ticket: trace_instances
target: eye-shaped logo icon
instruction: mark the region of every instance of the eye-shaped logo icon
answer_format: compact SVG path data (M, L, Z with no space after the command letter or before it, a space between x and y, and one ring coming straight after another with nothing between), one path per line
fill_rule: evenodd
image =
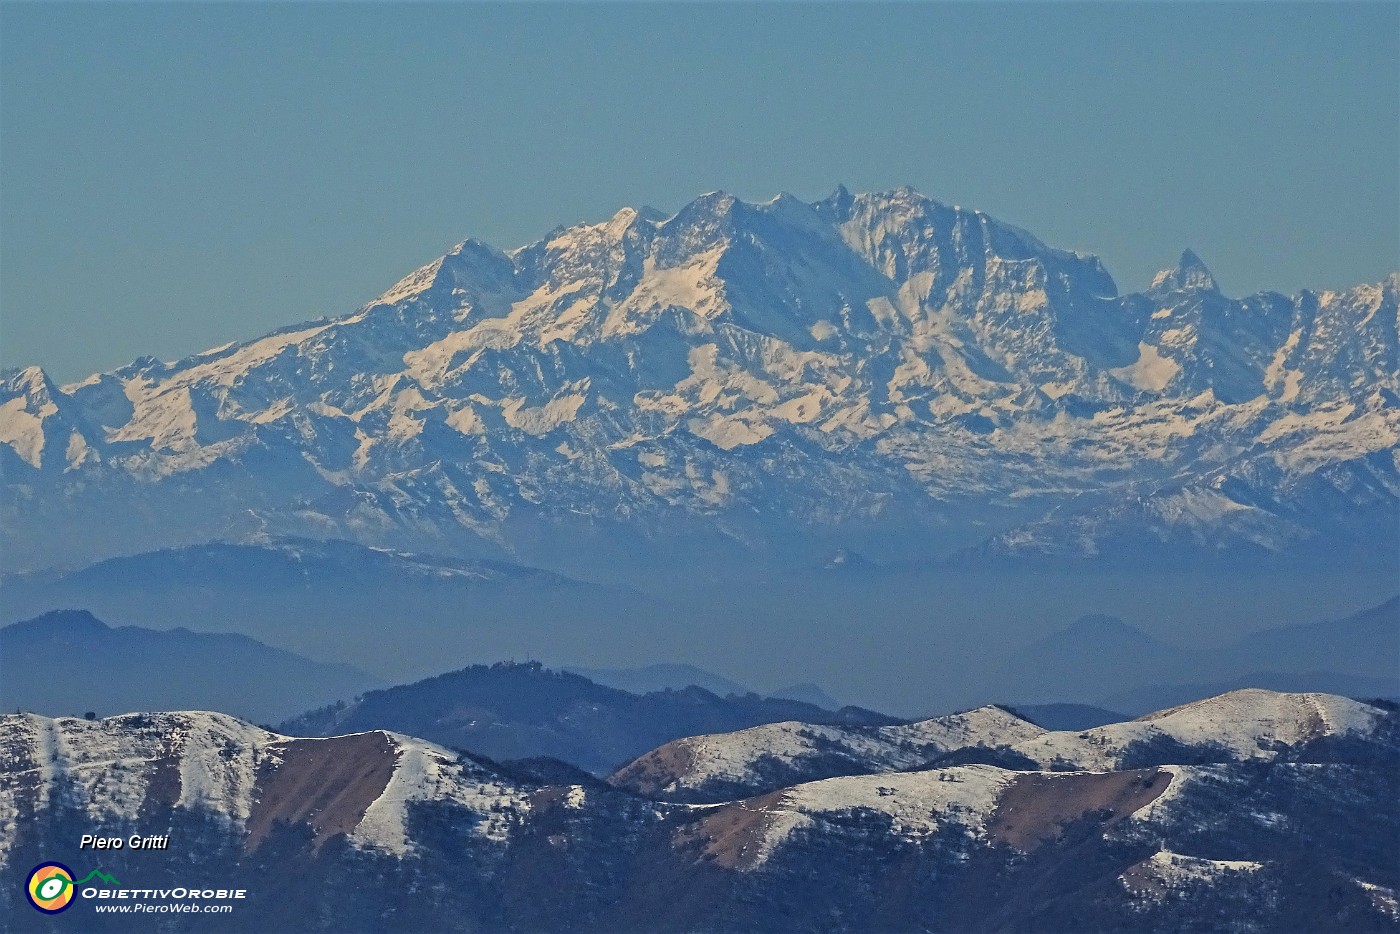
M26 885L26 893L29 901L37 910L49 914L56 914L68 908L74 899L75 889L72 870L62 864L54 862L39 864L29 875Z

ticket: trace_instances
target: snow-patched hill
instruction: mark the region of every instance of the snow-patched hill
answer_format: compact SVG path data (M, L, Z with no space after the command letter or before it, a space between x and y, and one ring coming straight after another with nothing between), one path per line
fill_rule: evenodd
M835 776L907 770L923 766L958 748L1007 746L1045 734L1045 730L998 707L988 706L969 711L907 724L878 727L848 727L790 722L765 725L730 733L693 736L665 744L619 769L610 779L614 785L668 800L693 801L731 800L799 782Z
M730 733L691 737L663 745L619 769L609 780L618 787L666 800L714 802L748 797L794 784L837 776L858 776L964 762L984 762L1019 770L1104 771L1207 762L1225 762L1288 756L1319 742L1350 737L1394 745L1395 737L1374 736L1385 715L1379 707L1335 695L1282 693L1247 688L1131 720L1082 731L1047 731L995 705L901 726L848 728L784 722Z
M1330 696L1235 692L1122 726L1162 730L1179 742L1153 746L1163 761L1068 772L982 761L800 781L743 799L700 805L643 799L553 761L493 763L384 730L317 739L286 737L213 712L130 714L94 722L19 714L0 717L0 865L27 867L47 858L89 865L94 853L76 848L80 834L170 834L170 852L104 852L101 867L127 885L161 888L213 880L249 889L240 930L365 930L474 930L690 931L697 930L1080 930L1086 928L1159 932L1218 927L1222 919L1248 918L1252 931L1393 929L1400 874L1393 857L1399 826L1397 712ZM918 742L1013 741L1037 729L994 707L903 728ZM865 737L867 751L899 767L898 743ZM1195 750L1210 743L1240 755L1192 765ZM29 915L16 887L2 888L0 911ZM1308 755L1255 756L1260 738ZM854 755L858 742L838 734L830 742ZM1018 741L1023 748L1063 734L1042 734Z
M1397 277L1343 291L1227 298L1190 251L1142 292L1123 296L1097 259L1055 249L980 212L942 205L908 189L856 195L841 190L811 205L785 195L757 205L713 192L668 217L626 208L608 222L569 227L507 254L469 239L358 310L168 363L148 359L59 388L36 366L0 378L0 452L9 561L16 568L243 533L305 534L441 552L522 537L522 523L612 523L644 533L669 522L742 540L854 523L992 522L941 541L989 539L990 553L1093 555L1111 547L1280 550L1325 539L1353 541L1393 520L1400 489L1395 454L1400 433ZM77 529L88 553L72 554Z
M355 844L402 855L412 847L407 833L408 807L414 801L452 802L477 815L476 831L486 838L501 839L511 816L528 806L524 794L509 781L434 744L384 731L317 739L291 739L217 712L127 714L98 721L19 714L0 716L0 863L21 826L36 821L45 809L61 806L79 810L94 827L122 827L149 813L177 807L213 816L247 839L252 848L277 822L308 823L319 840L343 833Z
M1198 749L1207 756L1238 759L1273 758L1311 742L1337 737L1369 735L1381 719L1382 711L1374 706L1340 696L1316 693L1283 693L1258 689L1244 689L1150 714L1132 721L1102 726L1078 733L1052 732L1016 744L1012 747L1044 767L1059 766L1096 770L1124 767L1135 749L1151 759L1153 744L1177 750L1183 747ZM1165 751L1154 756L1166 764L1179 752Z

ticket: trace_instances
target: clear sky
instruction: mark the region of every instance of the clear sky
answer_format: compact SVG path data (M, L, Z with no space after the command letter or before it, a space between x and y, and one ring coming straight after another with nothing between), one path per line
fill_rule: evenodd
M1193 246L1229 293L1335 287L1377 280L1400 263L1400 4L841 5L170 5L0 3L0 363L42 365L63 381L149 354L170 359L307 318L347 312L469 235L509 249L563 224L605 218L626 204L672 209L710 189L763 200L782 189L815 200L842 182L855 191L911 184L934 198L985 210L1060 246L1099 253L1125 292Z

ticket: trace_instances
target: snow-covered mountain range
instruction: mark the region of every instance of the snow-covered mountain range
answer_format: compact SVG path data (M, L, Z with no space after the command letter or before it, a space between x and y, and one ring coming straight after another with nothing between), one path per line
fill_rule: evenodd
M1307 745L1350 737L1370 737L1385 720L1382 709L1343 697L1324 694L1290 694L1248 688L1123 722L1078 731L1048 731L996 705L908 724L875 727L835 726L793 722L764 725L730 733L689 737L665 744L618 770L609 780L619 787L667 800L713 802L753 796L794 784L839 776L870 775L971 762L1021 769L1109 771L1178 764L1275 758L1295 754Z
M985 751L1007 742L1085 754L1083 763L1005 765L976 761L907 770L875 748L877 773L796 781L761 794L698 805L649 799L548 762L496 762L383 730L316 739L288 737L209 711L131 714L94 721L20 714L0 716L0 867L26 867L45 857L99 868L131 889L211 883L248 889L237 930L338 930L479 930L682 931L705 930L1082 930L1176 930L1244 916L1261 930L1389 930L1396 924L1395 791L1400 740L1395 710L1336 697L1255 691L1210 699L1131 723L1081 735L1075 748L995 707L906 728L915 739ZM78 851L83 833L170 835L171 853ZM1152 729L1175 738L1133 764L1100 754ZM25 930L32 911L11 885L0 892L0 924ZM86 895L75 907L79 919L97 917Z
M1110 552L1276 552L1343 543L1364 554L1367 534L1393 527L1400 496L1399 274L1343 291L1227 298L1192 252L1140 292L1123 295L1098 259L1049 247L1021 229L904 189L803 202L786 194L757 205L715 192L668 216L627 208L605 223L570 226L508 254L469 239L357 310L165 364L150 358L60 388L37 367L5 373L0 384L0 446L7 559L11 571L203 540L269 534L335 537L432 553L516 553L569 528L644 538L681 530L732 542L841 541L844 528L914 530L929 561L969 546L976 555L1112 556Z

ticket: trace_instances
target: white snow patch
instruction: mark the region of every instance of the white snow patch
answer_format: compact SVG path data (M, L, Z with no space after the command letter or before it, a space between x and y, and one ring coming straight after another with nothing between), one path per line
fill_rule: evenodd
M683 266L659 267L651 256L644 259L642 276L629 296L610 311L603 325L603 335L608 336L637 333L645 329L652 313L670 307L684 308L704 317L710 317L728 307L723 298L722 281L718 275L718 264L723 254L722 247L692 256Z
M170 734L172 750L179 758L181 785L178 806L216 812L239 822L246 821L250 814L257 766L267 745L280 737L229 716L218 714L186 714L184 723Z
M1392 920L1400 920L1400 901L1395 890L1358 879L1354 880L1370 897L1373 904L1379 912Z
M9 444L25 462L36 468L40 467L45 440L42 419L57 412L57 407L50 401L46 401L35 413L28 410L28 400L22 395L0 405L0 443Z
M1105 770L1117 768L1119 757L1131 744L1164 736L1187 745L1211 744L1221 746L1237 758L1274 758L1277 745L1293 746L1321 736L1370 731L1380 714L1374 707L1343 697L1325 694L1290 694L1258 689L1243 689L1122 723L1110 724L1081 732L1055 731L1016 745L1015 749L1045 766L1060 758L1084 769Z
M688 431L727 451L739 447L759 443L774 433L772 426L751 417L737 416L729 416L719 413L715 413L705 419L691 419L687 424Z
M784 791L775 802L765 807L770 817L763 830L754 865L761 865L787 840L794 830L824 819L858 810L874 811L891 817L893 831L910 839L922 839L954 825L980 835L1005 786L1020 774L985 765L971 765L925 771L842 777L798 785Z
M502 413L507 424L533 436L542 436L557 428L574 420L586 397L582 392L558 396L541 406L527 407L524 399L511 399L502 406Z
M1301 330L1294 328L1283 345L1279 347L1264 374L1264 385L1269 392L1276 395L1280 402L1289 403L1297 398L1303 376L1303 371L1287 367L1286 362L1296 349L1301 335Z
M395 769L385 790L368 808L351 836L352 841L400 855L408 853L412 848L407 833L409 803L419 801L452 801L467 807L480 817L473 832L488 839L504 840L513 819L529 809L528 798L517 789L498 781L489 773L461 763L455 754L435 744L389 732L390 738L398 748Z
M1139 342L1139 358L1132 365L1109 370L1110 374L1140 390L1151 391L1162 391L1180 370L1180 366L1175 360L1161 355L1157 348L1144 342Z

